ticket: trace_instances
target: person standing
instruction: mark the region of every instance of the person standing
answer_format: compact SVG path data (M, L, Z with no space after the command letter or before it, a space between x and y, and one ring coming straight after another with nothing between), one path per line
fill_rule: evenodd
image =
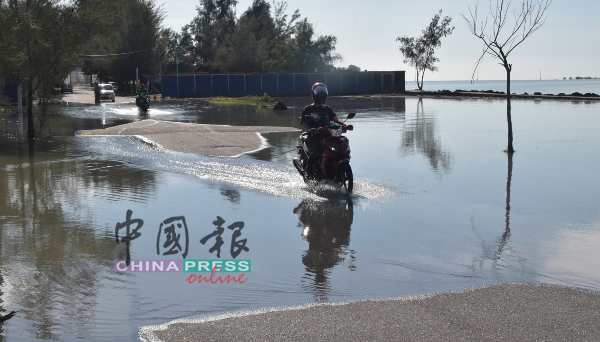
M96 104L100 102L100 88L98 82L96 81L94 86L94 90L95 102Z

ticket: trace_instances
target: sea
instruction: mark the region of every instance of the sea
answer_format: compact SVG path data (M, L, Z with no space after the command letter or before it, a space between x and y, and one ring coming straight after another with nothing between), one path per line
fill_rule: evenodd
M545 94L552 94L556 95L562 93L569 95L575 92L583 94L588 93L600 94L600 79L576 79L572 80L511 80L511 93L522 94L526 93L531 94L538 92ZM506 92L506 80L476 80L472 82L470 80L458 81L428 81L425 79L423 83L423 90L429 91L448 90L452 91L459 90L472 90L485 91L489 90ZM418 88L416 81L405 81L405 90L417 90Z

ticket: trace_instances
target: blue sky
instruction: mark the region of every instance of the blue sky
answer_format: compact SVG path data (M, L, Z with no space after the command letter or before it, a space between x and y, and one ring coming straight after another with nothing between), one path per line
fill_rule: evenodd
M475 0L441 1L436 0L410 1L375 0L371 1L347 0L288 0L288 11L290 15L296 9L300 9L300 14L314 24L319 35L333 35L337 37L336 51L345 59L336 66L358 65L362 70L407 70L407 80L414 80L414 68L404 64L396 38L400 36L419 36L439 9L443 9L443 15L451 17L455 30L452 35L443 39L441 48L437 50L439 72L426 72L425 80L469 80L482 50L482 43L469 32L466 24L460 14L468 15L469 6L473 7ZM540 71L543 79L559 79L578 76L600 77L600 46L597 42L600 31L600 1L594 0L574 1L554 0L547 12L547 23L510 54L509 60L513 65L512 80L532 80L540 78ZM166 16L163 25L178 30L193 19L200 0L156 1L161 4ZM479 68L478 76L480 80L501 80L506 78L504 70L491 56L486 56ZM239 0L236 10L239 17L251 4L252 0ZM480 11L489 7L489 0L479 0ZM522 0L513 0L516 5Z

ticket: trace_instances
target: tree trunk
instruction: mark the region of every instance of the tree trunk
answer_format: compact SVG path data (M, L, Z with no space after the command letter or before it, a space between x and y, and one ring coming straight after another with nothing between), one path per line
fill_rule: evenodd
M29 139L33 139L35 135L34 121L33 116L33 83L30 79L30 81L28 81L28 90L27 105L28 127L28 137Z
M511 107L511 103L510 80L510 76L512 65L510 64L505 64L505 68L507 73L507 89L506 93L507 99L507 112L508 134L508 140L507 153L514 153L513 144L513 132L512 128Z
M421 89L422 91L423 85L423 79L425 70L422 71L420 83L419 80L419 73L417 68L417 85L420 91Z

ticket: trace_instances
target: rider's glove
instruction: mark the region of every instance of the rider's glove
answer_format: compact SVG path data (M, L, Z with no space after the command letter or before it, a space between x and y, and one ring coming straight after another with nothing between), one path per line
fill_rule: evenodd
M346 128L348 130L353 130L353 125L347 125Z

